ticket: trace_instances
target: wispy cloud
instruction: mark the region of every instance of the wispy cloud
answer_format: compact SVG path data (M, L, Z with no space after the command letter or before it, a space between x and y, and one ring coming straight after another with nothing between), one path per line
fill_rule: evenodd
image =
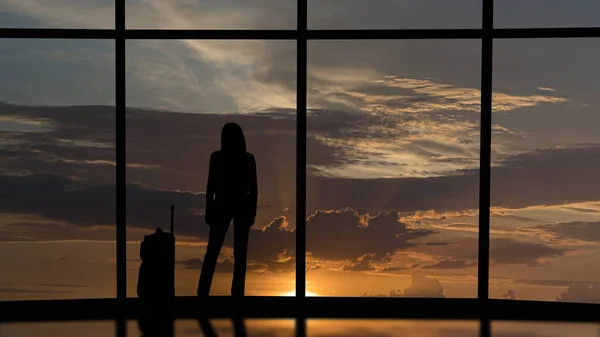
M295 66L294 59L273 60L272 54L286 54L294 50L294 44L287 42L249 41L201 41L184 40L180 41L137 41L128 43L132 49L128 56L128 76L131 80L129 87L134 92L140 92L138 96L130 95L128 104L137 106L147 104L149 96L153 96L167 108L189 112L254 112L270 108L295 108ZM280 80L272 81L268 77L273 73L283 76Z
M371 81L368 85L393 88L410 90L403 95L393 94L368 94L356 91L339 92L360 100L363 110L393 113L403 112L422 113L437 111L446 111L450 110L480 112L480 89L459 87L449 84L440 83L430 79L404 78L393 76L387 76L383 79ZM495 92L493 97L494 111L503 112L510 111L524 107L529 107L544 103L558 103L568 101L563 97L538 95L513 95Z
M361 124L349 125L332 135L315 133L316 139L338 150L346 156L353 158L351 162L328 167L319 165L315 167L322 175L361 178L415 177L448 175L465 169L476 168L479 164L479 125L480 93L479 89L459 87L428 79L406 78L390 76L375 80L367 78L361 81L358 77L348 76L346 81L332 82L331 86L320 83L312 95L320 108L326 108L328 103L342 105L347 109L366 114ZM567 98L537 95L524 96L496 93L494 97L495 111L505 112L546 103L563 103ZM494 125L494 133L511 137L523 137L523 133L501 125ZM498 151L514 153L514 149L504 149L499 144Z
M44 0L2 0L0 3L0 9L9 12L38 20L38 26L69 28L89 28L93 29L114 28L115 9L113 1L102 0L90 2L71 0L65 0L53 1L51 6Z

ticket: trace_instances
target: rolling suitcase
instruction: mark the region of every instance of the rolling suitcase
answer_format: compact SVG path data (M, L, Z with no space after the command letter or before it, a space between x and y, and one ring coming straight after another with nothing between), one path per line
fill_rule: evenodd
M175 247L174 224L174 206L172 205L170 209L170 233L164 232L161 228L157 228L153 234L146 235L141 244L140 252L141 262L138 279L137 292L139 298L143 300L164 300L174 298L175 294L174 276L175 268Z

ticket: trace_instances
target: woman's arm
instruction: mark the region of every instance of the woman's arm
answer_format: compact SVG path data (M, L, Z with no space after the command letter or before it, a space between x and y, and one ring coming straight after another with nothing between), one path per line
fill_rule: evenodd
M213 221L214 216L214 212L213 207L214 209L215 188L216 158L216 153L213 152L210 157L208 178L207 182L206 191L205 198L206 196L205 205L205 222L210 225Z
M249 167L249 191L248 189L250 205L252 208L254 217L256 215L257 205L258 190L257 181L257 171L255 157L251 154L249 154L249 162L250 160Z

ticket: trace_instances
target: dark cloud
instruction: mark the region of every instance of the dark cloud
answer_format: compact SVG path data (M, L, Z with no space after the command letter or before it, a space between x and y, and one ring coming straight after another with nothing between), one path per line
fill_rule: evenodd
M203 261L201 259L197 258L192 258L188 259L182 260L177 260L176 263L182 265L184 268L189 269L196 269L200 270L201 269L203 265Z
M569 222L567 223L560 223L538 226L535 228L542 229L553 234L560 239L575 239L592 242L600 242L600 222Z
M81 239L115 241L115 227L108 221L114 221L115 190L113 186L95 186L72 189L72 181L66 178L49 175L33 175L21 177L0 176L0 196L5 202L0 205L0 211L8 213L39 217L47 221L27 223L23 222L11 223L0 227L0 241L27 241ZM168 207L172 203L176 204L176 235L207 238L209 227L204 224L202 212L205 195L176 191L149 190L138 185L127 185L127 191L129 198L127 219L129 228L153 229L157 227L167 228L169 219ZM278 217L265 227L251 231L249 258L262 268L277 271L292 271L295 265L290 259L293 255L295 238L284 217ZM225 245L232 246L232 239L228 237ZM46 220L66 222L67 224L52 223Z
M556 248L548 245L515 241L510 239L499 238L491 240L490 247L490 260L494 263L517 264L525 264L529 266L541 266L562 256L569 252L569 250Z
M49 219L66 221L74 224L86 226L93 225L108 225L114 223L116 190L114 186L97 186L80 189L72 189L72 179L61 176L43 174L18 177L10 176L0 176L0 211L8 213L17 213L41 216Z
M517 298L516 292L513 290L508 289L507 294L503 294L502 297L503 299L512 300L516 300Z
M258 223L262 226L268 223L274 218L280 216L283 209L289 209L292 215L295 207L295 124L292 112L284 111L253 115L220 115L198 114L150 113L143 110L129 109L128 133L128 162L139 163L161 167L156 170L139 169L134 167L128 168L128 180L138 182L150 188L167 189L175 189L200 192L204 190L208 174L208 159L211 152L220 148L220 134L222 126L227 122L236 122L244 128L249 151L253 152L257 161L259 192L259 204L271 206L258 213Z
M518 279L514 280L515 283L526 284L544 286L560 287L564 287L572 285L572 284L577 281L567 280L542 280L522 279Z
M354 260L366 254L374 254L375 258L382 259L398 250L407 248L411 246L410 240L433 234L433 231L425 229L412 229L399 221L399 215L396 211L382 212L372 217L365 217L350 209L332 211L319 211L309 217L307 224L307 251L311 252L314 257L327 260L338 260L349 259Z
M398 289L392 290L387 294L371 295L367 293L362 294L363 297L400 297L423 298L445 298L443 286L441 284L437 279L428 277L419 273L412 275L410 286L403 291Z
M266 226L260 229L252 230L250 233L250 251L252 252L250 258L258 260L267 260L276 257L277 255L285 253L284 255L291 256L295 256L295 233L288 223L288 218L283 216L275 219Z
M435 264L424 267L426 269L460 269L475 266L477 265L477 261L459 260L446 259L435 263Z
M274 212L260 219L264 225L280 214L282 209L287 208L293 211L294 201L295 124L292 112L276 111L261 115L209 115L167 113L136 109L127 109L127 176L129 184L137 182L146 187L155 189L203 192L206 183L209 154L220 147L220 131L223 124L230 121L238 122L245 128L249 148L256 153L259 171L260 203L270 205ZM77 106L73 107L32 107L3 104L0 108L0 115L18 117L26 121L43 120L49 125L41 132L0 132L2 140L11 146L0 146L0 155L9 164L3 166L3 172L24 174L41 173L74 177L78 179L78 183L114 184L115 178L115 128L114 107Z
M599 190L591 187L589 183L597 180L597 173L600 168L600 147L593 145L583 145L579 147L543 149L506 158L503 166L492 170L492 205L503 207L525 207L531 205L545 205L594 200L600 199ZM568 182L564 177L569 177Z
M76 176L82 178L105 182L114 182L115 176L115 167L109 164L115 160L115 108L106 106L29 107L5 104L0 104L0 116L19 118L23 121L41 123L29 126L30 131L20 132L18 128L11 130L10 126L0 133L0 154L9 164L3 166L3 171L14 172L29 172Z
M258 213L260 226L267 224L285 209L293 216L295 209L295 120L292 110L274 110L261 114L232 114L224 115L157 112L132 108L127 110L127 137L128 183L138 183L149 189L202 192L206 183L209 153L219 147L221 125L233 120L245 128L249 148L256 154L259 174L259 204L271 206ZM2 169L25 173L46 173L78 178L77 184L114 182L115 174L114 167L105 163L114 162L114 107L22 107L5 104L0 109L0 115L34 119L47 119L52 127L46 132L16 132L2 133L3 140L19 144L0 147L0 154L8 163ZM465 170L449 176L429 178L365 179L345 179L312 175L307 176L307 210L309 214L321 209L338 209L350 207L362 213L376 214L383 209L394 209L399 211L476 209L478 205L478 170ZM502 166L492 169L492 206L523 207L534 205L594 200L600 200L600 189L588 188L600 169L600 147L584 146L576 148L543 149L505 158ZM382 130L393 130L396 135L403 130L392 117L347 111L313 110L309 119L309 137L307 141L308 165L329 166L352 162L364 155L357 151L350 153L334 144L323 144L316 136L343 139L366 139L386 136L385 132L370 132L369 126L380 126ZM288 216L291 226L295 227L295 217ZM570 177L568 183L563 179L565 175ZM316 168L308 171L317 174Z
M387 265L378 270L382 273L389 273L404 272L422 267L422 263L413 263L415 264L394 265L391 266Z
M438 280L434 278L430 278L420 274L416 274L412 276L411 284L408 288L404 290L404 297L415 297L422 298L420 297L431 298L445 298L444 292L444 288Z
M371 261L375 260L374 255L372 254L367 254L358 258L356 263L349 265L345 265L343 268L344 271L366 271L371 270L373 269L370 263Z
M397 251L405 250L416 245L411 240L431 235L433 231L425 229L413 229L399 221L399 215L396 211L382 212L375 216L362 215L351 209L319 211L309 217L306 224L307 228L306 248L313 262L309 263L313 267L319 264L318 260L350 261L341 268L347 271L366 271L375 269L372 262L384 262ZM251 249L250 258L259 261L271 261L275 255L278 262L269 264L269 268L279 270L293 270L295 263L295 232L288 229L285 217L280 217L264 228L251 232L251 245L260 245L259 249ZM416 264L409 268L417 268ZM390 272L389 268L384 271Z
M421 240L435 233L433 230L412 228L399 221L399 213L395 211L381 212L374 216L359 213L351 209L317 211L307 220L307 251L311 253L313 258L325 260L350 261L345 270L364 271L373 269L372 262L383 264L393 253L414 251L430 255L439 261L431 265L413 264L401 267L388 265L382 271L389 272L419 268L442 269L456 269L477 265L477 242L476 238L430 244ZM0 193L5 201L0 207L3 212L38 216L44 219L63 221L71 225L62 225L43 223L15 223L4 226L1 232L4 240L38 240L77 239L114 240L114 225L97 227L114 220L114 186L95 186L72 189L70 179L48 175L36 175L22 177L0 176ZM185 236L206 238L208 229L203 223L202 209L203 195L189 192L150 190L138 185L128 185L128 227L151 229L158 226L166 227L168 223L168 204L177 204L176 223L176 234ZM273 271L293 271L295 262L295 232L284 215L271 221L268 225L251 231L249 258L251 262ZM492 239L491 258L494 263L512 263L539 265L564 255L567 251L539 244L519 242L506 239ZM77 232L71 226L75 226L86 230ZM228 238L225 245L232 246L232 241Z
M131 228L151 229L168 226L168 205L176 204L176 234L183 236L206 238L208 230L202 217L209 153L219 147L220 129L225 122L236 121L244 127L249 147L256 155L259 167L259 215L250 240L249 259L258 265L268 264L274 270L293 270L295 261L295 119L292 110L273 110L259 114L222 115L170 113L131 108L127 110L127 225ZM399 213L433 209L437 211L474 209L478 208L478 170L464 170L454 175L431 178L362 179L325 177L312 174L307 175L307 213L312 215L307 222L307 249L315 259L347 261L345 269L366 270L397 251L415 251L433 256L437 262L382 267L389 272L418 268L459 269L477 265L477 240L473 239L444 242L426 242L420 239L435 234L431 230L414 228L398 221ZM116 198L114 167L108 164L114 160L114 108L93 106L57 107L27 107L1 104L0 114L40 122L45 125L40 132L9 131L0 134L5 144L18 144L0 146L0 154L8 163L0 176L0 212L36 216L43 219L62 222L82 228L114 227ZM600 200L600 189L590 188L600 168L600 147L584 146L576 148L545 149L505 158L502 166L492 169L492 206L512 207L592 200ZM331 110L314 110L309 118L308 161L310 165L335 165L352 161L341 148L321 143L316 135L342 139L365 139L386 135L367 131L365 126L376 125L392 130L398 123L386 117ZM567 251L552 247L503 239L492 239L492 262L539 265L564 255ZM21 221L7 225L1 233L2 240L37 240L49 229L42 224ZM593 225L573 224L565 227L544 228L565 236L594 238ZM54 234L45 238L73 238L83 233L71 233L54 226ZM113 240L113 234L107 229L100 237Z
M491 263L514 264L523 264L529 266L539 266L553 261L569 252L569 250L557 248L550 245L518 241L506 238L492 238L490 244L490 257ZM425 254L439 262L422 267L425 269L456 269L462 266L467 267L477 266L478 250L478 240L475 238L461 239L449 240L443 245L434 245L420 244L407 250L412 251Z
M395 290L391 290L388 294L373 294L365 293L367 292L361 294L361 297L403 297L403 295L402 290L398 289L393 289Z
M7 176L0 176L0 208L0 212L33 215L52 220L63 221L73 225L82 226L95 226L99 225L114 226L116 214L116 189L114 185L102 185L78 188L74 188L75 182L67 177L43 174L19 177ZM201 217L196 213L203 209L204 198L203 194L196 194L188 192L168 191L147 189L138 185L128 184L127 189L128 201L128 225L140 228L151 228L168 225L168 205L175 204L181 209L178 213L178 232L187 235L199 235L206 234L207 230L197 224L201 222ZM205 229L199 233L198 228Z
M548 149L539 150L506 158L502 166L492 169L491 191L492 207L520 208L535 205L549 205L581 201L600 200L600 189L590 187L590 181L595 181L600 170L600 147L590 146L583 146L575 148ZM395 209L401 211L428 210L458 210L478 208L478 170L464 170L459 174L443 177L425 178L375 179L336 179L320 177L308 177L307 193L311 197L307 201L308 209L339 208L350 206L361 212L377 213L380 209ZM569 177L568 182L563 177Z
M600 303L600 282L575 282L570 285L565 292L562 293L557 299L558 302L568 302L591 303Z

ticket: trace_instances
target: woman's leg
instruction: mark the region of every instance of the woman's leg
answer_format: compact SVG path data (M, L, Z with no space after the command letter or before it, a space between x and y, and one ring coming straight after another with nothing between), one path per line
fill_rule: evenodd
M234 219L234 268L231 292L232 296L244 296L245 292L246 267L247 265L247 255L250 226L247 221L242 221L238 219Z
M235 317L232 319L233 323L234 333L234 337L247 337L247 334L244 319L239 317Z
M205 256L203 261L202 268L199 280L197 292L197 296L208 296L215 271L219 254L222 248L223 244L229 225L229 223L221 225L214 225L210 226L208 243Z

